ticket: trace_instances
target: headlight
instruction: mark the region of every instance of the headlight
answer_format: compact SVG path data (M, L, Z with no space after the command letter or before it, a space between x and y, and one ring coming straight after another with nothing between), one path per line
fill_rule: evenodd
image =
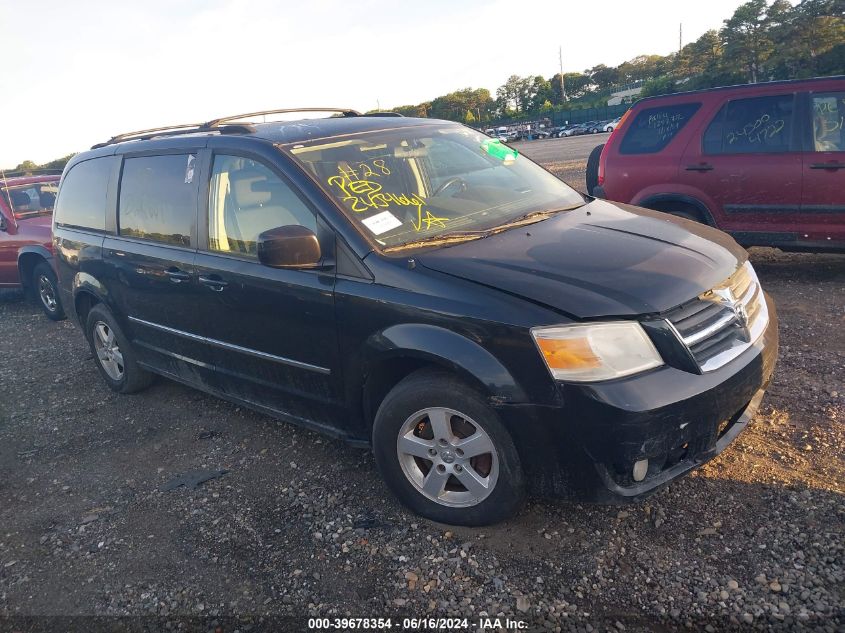
M602 322L591 324L532 328L531 333L554 379L578 382L598 381L618 378L663 365L663 360L651 341L637 322Z

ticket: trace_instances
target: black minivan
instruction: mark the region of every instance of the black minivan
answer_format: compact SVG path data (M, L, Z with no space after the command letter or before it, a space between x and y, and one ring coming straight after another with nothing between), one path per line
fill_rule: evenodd
M119 393L144 389L156 374L359 445L371 446L385 482L403 503L429 519L478 526L515 514L528 492L601 502L624 501L646 495L718 454L749 423L768 385L777 356L777 316L742 248L716 229L664 214L586 197L500 141L453 122L331 110L331 117L257 123L256 118L290 111L273 111L121 135L73 158L64 171L54 217L54 241L62 301L89 341L104 380Z

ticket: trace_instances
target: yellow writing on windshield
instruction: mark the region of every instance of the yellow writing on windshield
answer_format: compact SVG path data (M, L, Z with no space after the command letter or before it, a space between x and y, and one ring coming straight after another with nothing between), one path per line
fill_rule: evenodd
M432 226L444 228L448 218L434 216L431 212L424 208L426 202L416 194L384 192L382 184L373 179L391 175L391 170L386 165L384 160L376 159L371 163L359 163L354 167L348 164L338 164L338 174L327 178L327 184L340 190L342 202L347 203L354 213L363 213L371 210L388 208L392 205L417 208L416 221L410 221L415 231L430 230Z

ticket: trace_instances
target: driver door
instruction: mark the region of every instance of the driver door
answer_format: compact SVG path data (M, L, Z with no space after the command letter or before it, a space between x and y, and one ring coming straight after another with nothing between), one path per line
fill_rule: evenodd
M334 270L273 269L258 262L256 244L259 233L278 226L299 224L319 233L316 215L282 174L254 157L216 152L211 158L207 200L205 234L201 236L196 265L201 298L196 310L202 319L204 334L213 350L217 379L216 388L225 394L255 404L295 420L329 426L337 417L340 381L337 337L334 312ZM320 235L323 252L332 252L333 242L330 235Z

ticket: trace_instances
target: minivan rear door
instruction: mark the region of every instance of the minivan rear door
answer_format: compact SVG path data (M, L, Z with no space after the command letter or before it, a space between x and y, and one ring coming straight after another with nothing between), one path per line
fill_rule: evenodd
M155 155L127 155L123 163L118 198L117 235L107 237L103 245L104 261L108 264L112 280L109 289L143 362L176 378L196 383L203 380L204 372L210 372L212 359L209 351L198 335L199 319L196 303L200 294L195 272L197 232L197 179L194 175L197 152L180 151Z
M801 202L801 167L800 132L795 122L796 94L789 93L729 100L725 103L706 126L700 143L692 141L686 149L680 165L679 180L692 191L700 191L719 227L732 233L743 243L750 244L759 239L766 243L772 242L765 234L794 231Z
M809 115L804 122L808 139L803 157L803 192L801 213L803 221L802 232L799 238L812 242L819 242L823 245L834 241L845 242L845 91L809 93L807 111Z
M334 312L334 270L311 269L278 269L262 265L257 258L257 238L261 232L284 225L302 225L320 235L316 214L282 172L257 157L230 149L212 155L203 207L197 269L200 297L194 309L203 319L203 332L214 350L218 391L310 426L327 426L336 420L340 389L337 333ZM323 250L331 254L333 233L320 234Z

